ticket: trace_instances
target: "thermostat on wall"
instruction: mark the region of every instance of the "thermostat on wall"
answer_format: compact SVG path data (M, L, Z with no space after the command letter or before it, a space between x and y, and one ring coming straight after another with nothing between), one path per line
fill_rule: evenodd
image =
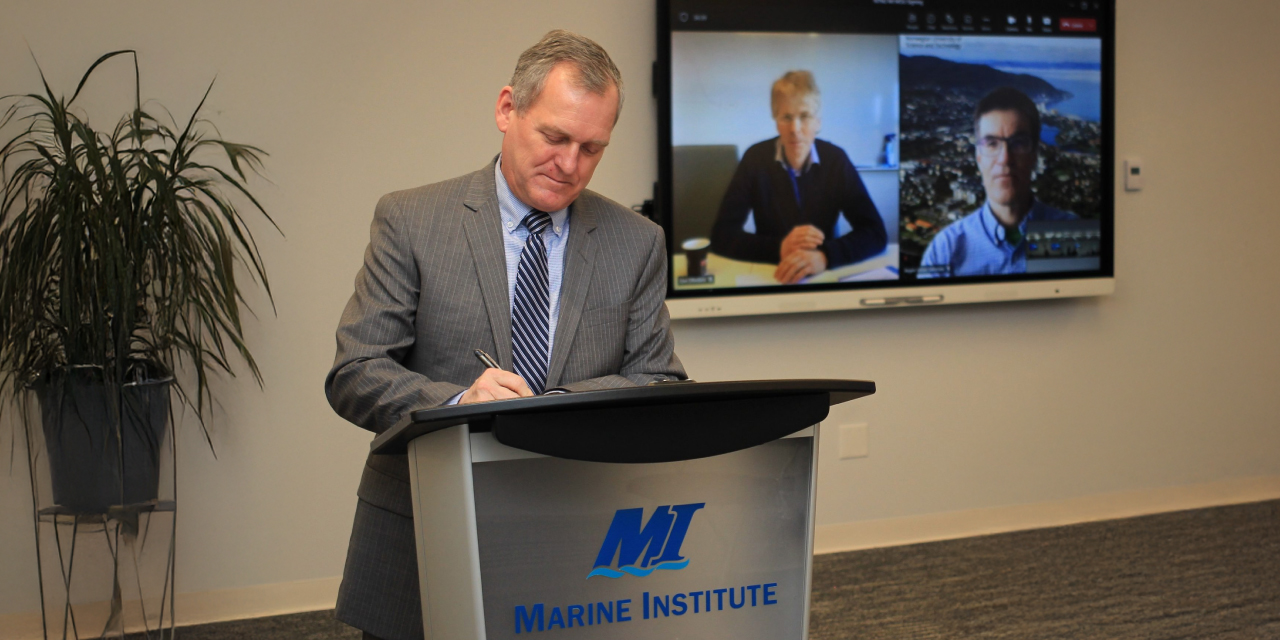
M1124 182L1126 191L1140 191L1143 187L1142 161L1141 158L1129 158L1124 161Z

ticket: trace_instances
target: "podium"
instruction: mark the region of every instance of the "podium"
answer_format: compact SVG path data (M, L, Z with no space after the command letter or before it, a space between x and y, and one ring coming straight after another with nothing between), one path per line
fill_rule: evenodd
M832 405L875 393L874 383L842 380L781 380L706 383L670 382L641 387L562 394L413 411L370 445L375 454L408 453L425 636L429 640L492 640L529 637L598 639L719 638L784 640L807 638L819 425Z

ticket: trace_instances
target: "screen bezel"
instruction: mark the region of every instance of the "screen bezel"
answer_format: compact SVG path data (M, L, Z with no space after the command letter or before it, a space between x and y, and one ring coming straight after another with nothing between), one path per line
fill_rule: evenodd
M676 251L671 212L673 208L672 83L672 31L754 31L782 33L851 33L846 25L864 19L867 25L909 11L1067 12L1072 0L931 0L924 2L885 0L802 0L657 0L657 58L653 68L653 89L658 101L658 180L655 191L655 219L665 228L667 245L667 302L673 318L870 308L1102 295L1114 292L1115 153L1114 149L1115 1L1105 0L1089 15L1098 17L1098 32L1102 44L1101 113L1102 124L1101 169L1102 250L1099 269L1093 271L954 277L944 280L899 280L704 289L677 289L670 258ZM676 27L679 11L722 10L738 12L780 12L771 15L769 30L713 23L701 28ZM908 34L906 30L891 31L859 31L859 33ZM839 14L839 20L821 20L821 16ZM826 28L810 28L821 21Z

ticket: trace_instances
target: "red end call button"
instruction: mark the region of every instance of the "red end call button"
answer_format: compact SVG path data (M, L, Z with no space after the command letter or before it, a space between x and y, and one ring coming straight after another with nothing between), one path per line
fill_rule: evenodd
M1097 23L1096 19L1090 18L1060 18L1060 31L1088 32L1097 32Z

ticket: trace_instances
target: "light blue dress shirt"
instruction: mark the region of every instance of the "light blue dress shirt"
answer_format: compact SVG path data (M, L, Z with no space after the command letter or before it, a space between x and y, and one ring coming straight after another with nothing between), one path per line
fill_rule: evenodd
M1015 244L1009 242L1004 228L995 217L988 203L960 220L947 226L934 237L923 256L917 278L928 278L1026 273L1026 232L1028 221L1047 221L1076 220L1079 216L1046 205L1036 200L1019 226L1021 236Z
M517 275L520 257L529 235L528 229L520 223L534 209L520 201L512 192L501 171L501 156L495 164L495 179L502 223L509 299L509 308L513 308ZM547 250L548 264L550 315L548 329L548 355L553 349L560 304L560 292L563 279L564 254L569 232L568 207L549 213L551 225L542 235Z
M509 300L509 309L513 308L518 268L521 254L530 233L522 223L524 218L534 209L519 200L512 192L501 170L501 155L495 166L495 178L502 229ZM553 349L559 313L561 285L563 281L564 257L569 231L568 207L554 212L548 212L552 222L542 236L547 249L550 311L548 330L548 355ZM449 405L457 404L462 394L460 392L444 404Z

